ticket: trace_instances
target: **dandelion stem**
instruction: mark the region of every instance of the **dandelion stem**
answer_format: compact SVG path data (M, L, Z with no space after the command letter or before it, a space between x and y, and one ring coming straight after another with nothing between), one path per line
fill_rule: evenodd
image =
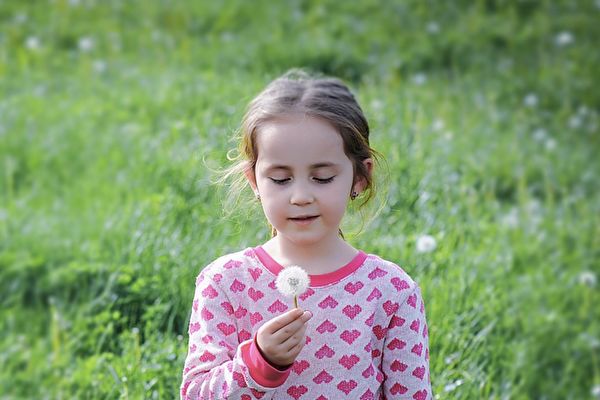
M298 304L297 295L294 295L294 302L295 308L298 308Z

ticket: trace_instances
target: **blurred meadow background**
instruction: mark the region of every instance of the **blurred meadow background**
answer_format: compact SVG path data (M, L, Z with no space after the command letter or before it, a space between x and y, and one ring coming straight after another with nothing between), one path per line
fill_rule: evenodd
M599 1L474 0L470 1L234 1L2 0L0 8L0 399L178 399L195 278L202 267L223 253L262 243L270 236L261 212L250 197L242 202L247 212L227 216L221 211L225 192L211 185L211 169L227 166L226 154L248 101L273 78L295 66L336 76L350 84L371 123L373 146L385 155L388 167L378 170L388 186L378 194L385 204L375 221L348 239L355 246L399 263L422 287L429 321L432 383L436 399L600 399L600 178Z

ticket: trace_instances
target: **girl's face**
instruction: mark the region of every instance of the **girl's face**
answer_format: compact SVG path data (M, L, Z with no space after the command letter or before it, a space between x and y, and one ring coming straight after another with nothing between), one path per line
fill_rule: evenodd
M256 136L258 157L254 173L248 171L247 176L254 190L260 194L262 207L267 218L277 231L280 240L287 240L301 246L322 243L326 239L337 238L340 224L352 189L359 193L364 185L365 181L359 181L353 186L353 164L344 152L342 138L335 128L324 120L304 115L292 115L270 121L262 126ZM364 161L370 171L373 162L369 159Z

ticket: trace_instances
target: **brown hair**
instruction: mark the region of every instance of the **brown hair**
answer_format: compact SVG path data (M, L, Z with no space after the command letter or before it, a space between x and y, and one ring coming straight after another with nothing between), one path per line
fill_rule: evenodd
M238 155L234 158L228 152L228 159L236 162L226 169L217 183L223 183L231 177L236 178L230 187L228 199L237 199L248 184L244 172L255 167L258 155L256 136L265 123L283 115L302 114L322 119L330 123L342 136L345 155L352 161L354 173L353 185L359 179L365 179L364 195L360 195L359 210L375 196L375 183L362 161L369 157L378 162L383 157L369 145L369 125L360 106L347 86L340 80L336 78L310 75L303 70L292 69L273 81L249 103L241 124L239 135ZM276 235L275 229L271 227L272 236ZM340 236L344 237L340 228Z

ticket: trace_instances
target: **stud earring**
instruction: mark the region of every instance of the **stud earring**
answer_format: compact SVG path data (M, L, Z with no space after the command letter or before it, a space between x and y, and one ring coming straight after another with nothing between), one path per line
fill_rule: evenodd
M259 193L257 192L255 192L255 195L256 199L260 201L261 198Z
M352 201L353 200L358 196L358 193L354 191L353 190L350 196Z

